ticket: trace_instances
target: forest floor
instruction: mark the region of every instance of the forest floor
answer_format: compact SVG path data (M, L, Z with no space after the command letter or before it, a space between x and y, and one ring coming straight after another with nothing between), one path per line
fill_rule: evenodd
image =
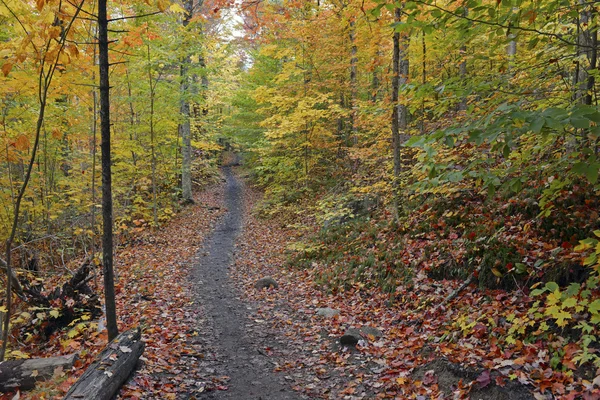
M302 233L282 219L260 219L252 209L261 201L261 193L243 182L233 167L223 167L222 181L198 193L194 205L187 207L159 230L141 230L117 251L117 301L121 331L141 324L146 348L137 371L122 388L119 399L247 399L251 400L416 398L539 399L568 398L596 399L598 383L593 374L585 380L548 369L550 357L544 343L524 344L509 352L500 350L498 343L485 337L487 330L499 330L506 324L498 313L501 308L519 313L520 295L501 291L486 293L471 289L468 298L458 297L442 308L434 307L462 282L436 282L417 273L410 288L400 288L393 298L376 288L357 285L333 293L315 281L311 268L294 268L286 258L290 244L302 238ZM72 375L60 372L52 382L40 383L35 391L21 394L21 399L59 399L106 343L106 334L90 327L74 334L58 333L40 347L30 346L24 349L29 355L77 353L81 356ZM468 334L459 335L462 325L454 323L463 309L484 322L472 325ZM342 346L339 338L350 329L368 329L356 346ZM255 289L256 281L267 276L277 280L278 288ZM336 315L320 315L324 308L333 310ZM586 389L590 395L576 397Z

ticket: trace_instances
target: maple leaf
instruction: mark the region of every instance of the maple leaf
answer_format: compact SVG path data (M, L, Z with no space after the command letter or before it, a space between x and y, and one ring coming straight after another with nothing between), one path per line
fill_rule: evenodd
M489 370L485 370L478 376L476 380L479 384L481 389L487 386L491 383L491 377L490 372Z
M9 62L3 64L1 70L4 76L7 77L13 67L13 64Z

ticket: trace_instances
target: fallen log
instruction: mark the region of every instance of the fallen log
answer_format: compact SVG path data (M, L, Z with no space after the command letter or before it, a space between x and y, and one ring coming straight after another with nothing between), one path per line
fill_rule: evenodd
M74 364L77 358L77 354L54 357L34 359L12 360L0 362L0 391L5 392L12 391L16 389L27 390L34 388L36 381L45 380L52 377L58 368L65 370L70 369Z
M129 376L134 369L144 349L144 344L141 340L141 332L139 327L122 333L106 346L84 373L65 395L64 400L79 400L83 399L98 400L108 400L112 399Z

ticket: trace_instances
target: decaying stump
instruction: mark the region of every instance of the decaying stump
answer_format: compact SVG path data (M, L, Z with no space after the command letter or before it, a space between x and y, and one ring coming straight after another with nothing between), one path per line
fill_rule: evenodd
M73 365L77 358L77 354L73 354L64 356L34 359L14 360L0 362L0 391L5 392L12 391L16 389L25 390L31 389L35 386L35 382L41 380L45 380L53 376L57 368L61 368L65 370L70 369Z
M71 388L64 398L64 400L79 400L83 399L96 400L111 400L129 376L134 369L144 349L144 344L141 340L141 330L137 328L122 333L106 346L75 384Z
M41 285L34 286L26 282L23 285L27 300L30 305L46 308L51 308L58 311L60 317L54 318L49 318L41 323L43 337L48 337L56 330L67 326L74 320L80 317L84 314L88 314L91 320L101 315L100 301L98 295L94 293L87 283L93 278L92 271L92 266L89 260L86 260L74 273L72 277L61 286L58 286L45 295Z

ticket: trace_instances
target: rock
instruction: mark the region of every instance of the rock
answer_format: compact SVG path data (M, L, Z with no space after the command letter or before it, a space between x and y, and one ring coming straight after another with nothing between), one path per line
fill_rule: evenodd
M258 279L254 285L254 286L257 290L261 290L265 288L272 288L270 287L278 288L278 283L271 277L265 277L265 278Z
M354 346L361 340L369 340L369 335L378 338L383 337L383 333L379 329L369 326L364 326L359 329L353 328L349 328L340 339L340 344L348 346Z
M533 400L534 396L530 392L526 386L521 384L517 381L507 381L504 387L497 386L494 379L499 375L495 370L491 373L482 368L466 366L451 362L444 358L438 358L414 370L411 377L414 380L422 381L426 387L434 383L438 385L439 390L447 396L451 396L453 390L461 380L465 383L477 381L474 385L474 387L470 394L470 399L485 400ZM481 382L485 382L482 386Z
M349 328L345 333L340 339L340 343L343 345L350 346L355 346L359 341L363 339L363 337L361 334L360 330L353 328Z
M363 337L367 338L370 336L372 336L376 338L380 338L384 336L382 331L376 328L369 326L364 326L360 328L360 333Z
M366 216L371 213L377 208L380 201L379 197L369 195L359 198L352 198L344 203L340 203L334 210L333 213L339 215L335 215L324 221L323 226L325 230L337 227L345 224L360 217Z
M338 310L327 307L325 308L319 308L316 310L316 314L327 318L331 318L340 313L340 311Z

